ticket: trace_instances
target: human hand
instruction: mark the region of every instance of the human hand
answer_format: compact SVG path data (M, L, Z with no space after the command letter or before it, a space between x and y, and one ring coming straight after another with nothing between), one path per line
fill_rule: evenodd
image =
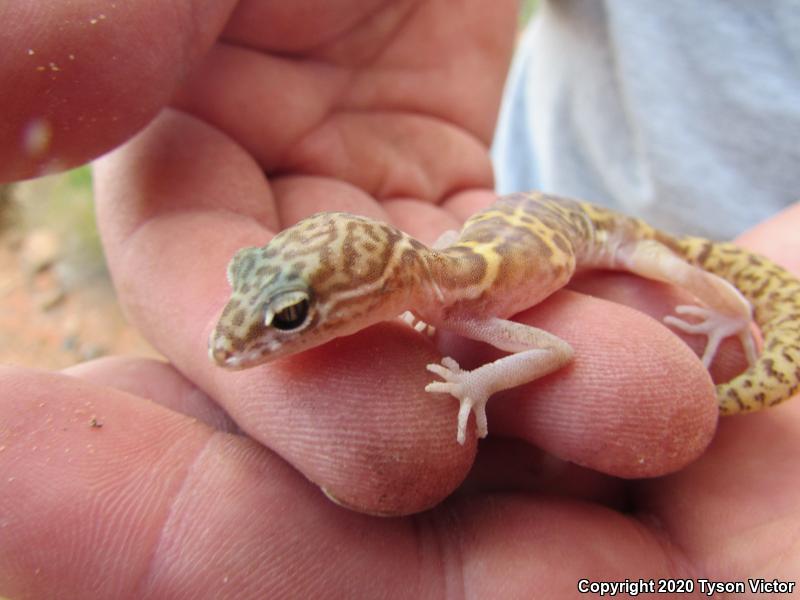
M18 557L4 581L23 582L10 589L131 589L133 583L157 595L235 590L234 595L292 585L292 590L363 590L366 585L406 590L412 576L423 590L443 586L452 566L469 570L466 590L499 589L491 574L509 568L500 555L527 558L502 584L532 590L554 556L564 556L589 534L614 545L623 578L638 566L660 573L653 563L663 549L639 547L640 525L605 508L624 508L628 486L596 473L555 463L526 444L488 443L462 495L422 519L381 521L337 510L299 476L297 470L347 504L363 510L388 513L414 512L439 501L462 481L474 458L474 444L463 450L454 441L455 403L426 395L424 365L439 356L427 342L399 325L385 324L287 361L236 374L212 368L205 355L205 339L227 294L224 265L238 247L263 244L272 232L318 209L342 209L387 218L427 241L491 199L487 149L492 119L480 116L496 104L504 53L489 45L493 59L456 69L443 84L440 73L402 83L413 105L397 104L392 88L367 111L358 102L355 121L347 118L352 107L336 93L319 108L298 107L299 126L286 116L295 99L320 96L290 93L303 68L272 75L273 55L254 51L256 76L247 70L245 94L214 82L240 71L224 61L228 48L197 70L177 96L176 104L196 118L168 110L126 147L105 161L98 175L98 203L109 259L122 300L132 318L188 380L168 366L112 359L73 370L84 382L13 369L3 375L14 397L1 405L8 428L0 471L17 483L0 502L15 533L2 555ZM699 455L713 433L716 415L710 383L692 355L664 328L628 309L566 291L521 318L567 338L583 358L572 367L490 403L491 433L513 435L587 467L633 477L674 470ZM467 550L465 563L436 556L432 575L418 575L429 545L432 539L448 552ZM451 12L497 33L497 6ZM407 72L390 62L389 74L379 70L363 87L372 95ZM469 58L462 29L441 49L457 63ZM276 107L240 108L263 80ZM529 490L545 487L588 502L544 500ZM598 556L575 554L574 573L589 573ZM400 64L425 58L416 34ZM148 27L165 38L163 21L155 11L146 18ZM227 433L232 429L219 404L254 441ZM398 114L411 110L427 117L418 126ZM624 365L625 377L604 377L609 365ZM304 563L319 566L294 578L285 576ZM301 86L328 82L316 69ZM91 412L104 423L100 430L85 425ZM626 347L610 323L624 323ZM46 562L39 559L45 539L53 549ZM167 410L109 388L153 399ZM470 568L469 555L481 560L484 570ZM453 528L453 517L471 520L462 528ZM85 540L77 559L66 552ZM107 557L126 557L109 569ZM128 505L138 518L123 520ZM188 417L209 416L207 426ZM511 496L486 494L499 487ZM412 18L399 31L414 31ZM209 565L198 577L197 562ZM338 562L327 560L336 546Z
M800 566L791 532L798 527L795 455L800 451L800 404L791 402L762 413L724 419L709 450L693 464L669 477L625 481L562 462L522 442L490 436L483 444L469 479L451 499L424 514L387 520L337 508L274 452L238 432L220 407L168 364L138 359L110 358L76 366L63 376L3 367L0 425L0 593L13 597L141 597L412 596L452 594L515 597L564 597L576 591L579 580L686 578L698 589L698 578L744 581L747 577L790 580ZM383 337L372 331L342 340L332 369L345 368L351 356L368 365L363 355L364 339L388 349L388 359L403 362L403 329ZM767 251L788 228L775 221L746 239ZM794 238L783 238L793 257L799 256ZM800 222L800 205L783 222ZM357 434L348 429L339 433L345 444Z

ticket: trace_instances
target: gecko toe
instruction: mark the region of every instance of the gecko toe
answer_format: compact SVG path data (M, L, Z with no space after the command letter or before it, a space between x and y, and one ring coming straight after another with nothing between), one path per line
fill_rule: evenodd
M425 366L427 370L439 376L446 381L451 382L459 380L461 375L464 371L460 367L456 361L450 357L445 357L441 360L441 364L437 363L431 363Z
M428 392L433 393L441 393L455 395L454 390L456 384L449 382L435 381L426 385L424 389Z
M438 364L430 364L426 366L427 370L437 375L446 381L453 381L457 374L443 366Z
M752 366L758 358L755 340L752 331L748 328L746 331L742 331L739 336L740 341L745 351L745 354L749 365Z
M675 312L678 314L683 314L695 316L701 318L708 318L714 314L712 311L704 307L693 305L679 305L675 307Z
M698 324L693 324L673 316L669 315L663 318L663 322L678 329L687 333L694 334L704 333L702 327Z
M452 357L447 356L442 358L441 364L448 369L456 373L460 373L463 371L457 361L455 361Z

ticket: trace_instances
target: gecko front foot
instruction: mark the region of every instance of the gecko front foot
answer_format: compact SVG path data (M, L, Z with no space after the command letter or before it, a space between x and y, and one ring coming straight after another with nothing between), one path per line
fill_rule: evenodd
M755 344L750 327L750 319L725 315L711 309L692 305L680 305L675 308L676 313L695 317L700 320L694 324L674 316L667 316L663 319L665 323L690 334L698 334L707 336L707 343L702 358L705 368L709 367L722 340L733 335L737 336L745 351L748 362L751 366L757 358Z
M459 444L464 445L466 438L466 431L470 412L475 412L478 437L482 438L486 437L488 431L485 407L491 393L473 376L473 372L461 369L457 362L449 357L444 357L440 364L433 363L426 365L429 371L441 377L445 381L434 381L425 386L425 390L434 393L445 393L454 396L460 403L458 418L457 440Z

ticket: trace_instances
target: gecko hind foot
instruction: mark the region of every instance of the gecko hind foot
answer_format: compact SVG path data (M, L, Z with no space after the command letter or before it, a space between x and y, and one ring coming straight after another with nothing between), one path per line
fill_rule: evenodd
M756 359L756 347L750 327L750 320L740 317L734 317L720 313L708 308L691 305L680 305L675 308L676 314L694 316L700 321L692 323L671 315L664 317L665 323L687 333L704 335L708 338L702 358L704 366L708 369L722 340L730 336L737 336L744 349L749 364L752 365Z
M475 379L470 371L462 369L455 360L450 357L445 357L441 360L441 364L433 363L427 365L427 370L441 377L445 381L434 381L425 386L425 390L429 392L450 394L460 401L458 417L457 440L459 444L464 445L466 438L466 431L470 414L473 411L476 417L477 436L481 438L486 437L488 430L485 406L491 394L481 388L483 387L476 384Z

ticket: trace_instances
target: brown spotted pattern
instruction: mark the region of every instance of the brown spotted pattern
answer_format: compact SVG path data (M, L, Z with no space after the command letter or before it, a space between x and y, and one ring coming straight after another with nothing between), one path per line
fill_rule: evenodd
M411 307L411 291L421 288L418 279L426 276L423 255L424 246L390 225L344 213L320 213L304 220L275 236L265 247L241 249L230 262L228 273L232 294L210 339L210 354L214 361L229 368L244 368L318 345L335 337L355 332L370 324L390 318ZM298 331L281 331L265 324L266 309L283 294L297 291L306 293L309 304L309 321Z
M746 371L728 382L717 386L721 412L725 414L758 410L779 403L800 391L800 281L788 271L766 258L749 252L731 243L716 243L700 238L687 237L675 240L675 246L688 261L731 282L752 304L755 321L762 333L763 349L757 361Z
M450 311L491 316L508 317L539 302L568 282L576 268L576 253L575 240L579 240L588 224L560 203L541 201L546 197L522 194L514 194L502 198L485 210L477 213L467 220L457 241L451 246L431 255L429 270L442 292Z

